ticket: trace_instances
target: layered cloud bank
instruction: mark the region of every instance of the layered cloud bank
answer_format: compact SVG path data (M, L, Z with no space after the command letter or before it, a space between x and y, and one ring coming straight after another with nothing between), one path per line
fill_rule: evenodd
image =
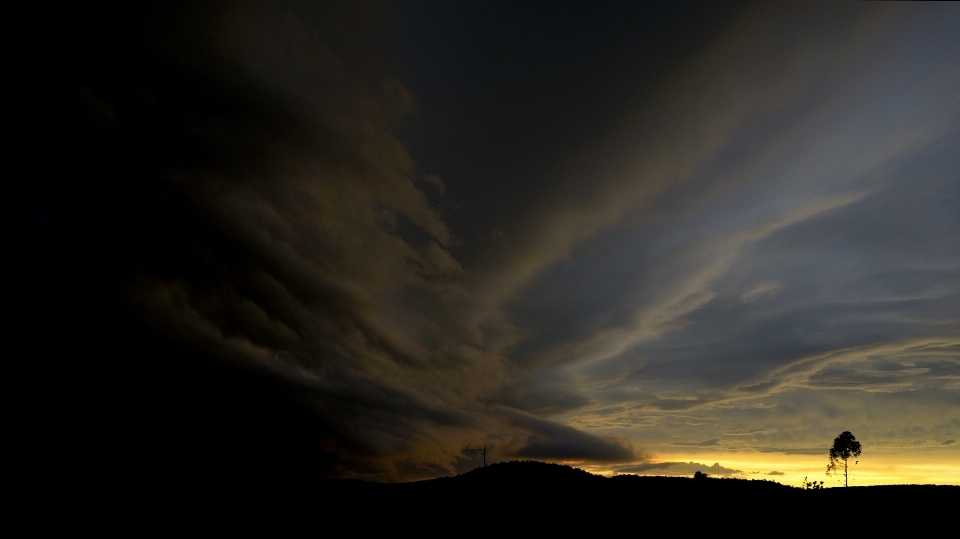
M323 426L313 443L335 475L391 480L450 473L474 465L462 448L487 445L490 459L524 458L585 463L624 473L743 475L753 470L679 462L670 455L734 452L824 455L834 435L851 429L866 447L925 447L960 467L960 259L960 10L951 5L746 6L702 13L572 5L529 8L237 2L206 9L166 4L141 9L123 29L98 27L70 57L70 143L84 187L51 178L57 194L29 204L50 207L58 228L83 230L85 245L121 267L123 303L147 326L201 355L283 380L296 400Z

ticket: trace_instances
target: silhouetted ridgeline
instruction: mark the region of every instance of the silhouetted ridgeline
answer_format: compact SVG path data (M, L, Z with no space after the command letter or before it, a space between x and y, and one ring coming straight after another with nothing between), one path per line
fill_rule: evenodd
M771 481L718 478L694 479L690 478L623 475L607 478L568 466L529 461L516 461L495 464L453 477L398 484L378 484L355 481L325 480L323 488L341 504L350 505L359 502L400 510L427 506L445 511L495 508L499 518L520 517L539 510L563 508L580 515L594 511L605 513L623 511L674 511L679 506L695 507L708 512L762 508L788 513L795 511L823 511L839 506L852 510L873 512L929 503L928 508L960 500L960 487L925 485L905 485L804 490Z

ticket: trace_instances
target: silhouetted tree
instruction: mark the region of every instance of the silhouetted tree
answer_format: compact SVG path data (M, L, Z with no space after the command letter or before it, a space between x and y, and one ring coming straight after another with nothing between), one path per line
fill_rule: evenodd
M849 459L859 457L861 453L861 445L849 431L844 431L835 439L829 453L829 463L827 469L827 474L830 475L837 472L839 461L843 461L843 471L845 483L845 487L848 486L848 463ZM855 459L855 465L859 462Z
M700 471L696 471L694 475L694 479L706 479L709 475Z

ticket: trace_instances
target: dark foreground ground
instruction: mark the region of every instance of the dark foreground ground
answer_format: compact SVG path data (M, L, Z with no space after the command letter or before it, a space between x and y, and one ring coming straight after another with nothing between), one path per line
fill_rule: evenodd
M805 490L771 481L716 478L694 478L623 475L607 478L568 466L531 461L515 461L495 464L456 476L414 482L385 484L351 480L301 478L292 485L273 478L260 483L242 481L212 484L193 492L199 498L229 499L234 496L271 502L320 503L330 512L351 511L358 507L368 508L380 515L414 515L426 512L445 514L483 513L487 519L541 518L546 514L574 519L593 518L589 515L602 515L606 518L626 517L642 510L645 515L691 511L690 518L733 511L757 511L768 517L774 516L811 518L820 513L822 519L835 510L852 515L857 513L901 518L915 510L930 514L940 508L960 507L960 486L914 485L896 485Z

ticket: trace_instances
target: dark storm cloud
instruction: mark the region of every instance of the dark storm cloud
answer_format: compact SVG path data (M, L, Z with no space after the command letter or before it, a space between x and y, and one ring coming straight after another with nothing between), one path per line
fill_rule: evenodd
M499 443L497 454L502 456L544 460L588 461L601 463L634 461L641 458L629 444L621 440L600 438L570 427L554 423L529 414L505 408L501 412L515 429L519 429L520 433Z
M512 457L617 462L638 458L628 444L592 435L493 403L498 402L542 414L574 409L588 402L564 376L532 386L504 385L514 374L500 351L518 336L450 252L460 242L441 214L448 181L418 168L395 133L414 108L414 98L387 68L384 41L392 12L377 4L315 5L308 3L230 2L204 7L173 3L149 4L133 9L126 27L106 27L95 9L83 17L96 29L75 54L69 87L76 118L71 134L85 186L65 184L54 202L56 218L87 237L92 248L121 268L121 293L140 321L196 354L283 380L288 394L321 424L314 447L334 463L329 472L395 480L412 467L453 470L464 445L491 441L494 454ZM502 234L492 232L489 244L503 244ZM181 377L193 377L189 363Z
M545 369L537 372L536 376L531 379L522 379L506 384L500 388L498 396L502 403L543 416L547 416L566 412L580 408L590 404L591 400L587 397L577 392L576 383L569 374L559 370Z
M392 132L414 103L399 81L384 74L379 38L386 18L380 6L365 3L331 6L302 3L230 2L202 8L176 3L148 4L132 10L127 26L103 27L95 12L84 14L96 30L75 54L73 89L78 117L73 127L83 188L65 183L54 215L67 227L85 232L91 247L122 266L124 297L147 324L205 357L242 365L287 380L292 394L325 425L316 449L344 464L346 473L362 471L381 478L396 477L393 462L406 460L449 468L462 444L496 428L480 411L477 396L500 382L499 360L464 313L472 301L460 282L462 270L448 250L455 239L425 190L443 191L442 179L421 174Z

